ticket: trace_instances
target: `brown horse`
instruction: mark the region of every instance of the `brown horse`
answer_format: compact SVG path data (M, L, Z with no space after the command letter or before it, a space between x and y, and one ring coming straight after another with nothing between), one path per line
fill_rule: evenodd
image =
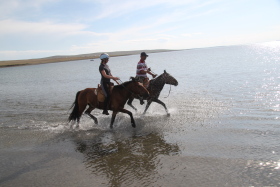
M120 112L125 113L129 115L131 119L131 123L132 127L136 127L134 119L132 113L124 108L126 102L131 96L136 97L148 97L149 93L145 87L140 83L133 78L131 78L132 80L113 87L111 95L111 99L108 105L108 109L113 111L110 126L110 128L113 128L113 124L117 113ZM98 102L97 97L95 93L96 88L87 88L76 93L76 98L71 108L73 109L68 119L70 121L77 121L79 127L80 118L88 104L89 108L84 112L94 120L95 124L99 124L97 118L89 113L96 108L103 109L104 103L102 102Z

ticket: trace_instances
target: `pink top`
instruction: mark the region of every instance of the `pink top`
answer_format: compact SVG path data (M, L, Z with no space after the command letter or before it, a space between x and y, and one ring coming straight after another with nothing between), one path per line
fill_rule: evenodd
M141 73L140 71L142 70L147 71L148 67L147 69L147 63L146 65L145 61L140 60L137 65L136 77L137 76L147 77L146 73Z

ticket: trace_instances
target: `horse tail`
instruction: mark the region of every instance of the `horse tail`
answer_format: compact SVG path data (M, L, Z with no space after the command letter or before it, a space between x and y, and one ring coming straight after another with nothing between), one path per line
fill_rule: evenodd
M79 110L78 97L80 93L80 92L81 91L77 92L76 97L74 102L70 108L70 109L73 108L73 109L68 119L69 122L73 120L75 121L77 120L78 122L80 118L79 114Z

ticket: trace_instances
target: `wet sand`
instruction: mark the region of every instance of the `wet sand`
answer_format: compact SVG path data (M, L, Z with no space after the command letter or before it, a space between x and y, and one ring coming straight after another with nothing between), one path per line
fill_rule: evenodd
M42 64L49 63L62 62L69 61L82 60L91 59L91 60L99 58L99 55L102 53L100 52L97 53L85 54L69 56L57 56L42 58L35 59L17 60L0 61L0 68L3 67L20 66L25 65L29 65ZM137 50L135 51L125 51L113 52L109 52L109 55L112 57L141 54L142 50ZM166 50L162 49L164 50L143 50L147 53L155 53L162 52L175 51L173 50Z
M58 134L47 132L27 130L0 130L1 147L0 152L1 165L0 174L0 186L10 187L19 186L90 186L198 186L202 187L211 186L261 186L265 185L270 186L277 186L277 176L280 172L275 172L273 162L270 167L264 167L259 163L252 160L246 160L239 158L228 158L182 154L177 144L167 143L160 135L154 132L149 134L143 134L131 131L132 137L119 138L123 135L107 130L70 131ZM118 139L114 143L110 142L113 139Z
M3 186L128 186L154 186L183 186L201 186L227 186L225 182L227 180L230 187L233 184L241 184L246 185L242 172L246 166L246 162L241 160L224 159L190 156L181 156L177 153L178 147L174 145L169 145L164 142L158 143L159 147L157 148L148 144L148 142L157 142L162 140L159 136L152 134L141 137L133 137L136 139L130 143L136 143L143 147L142 151L130 152L129 144L125 145L126 141L117 142L118 150L111 149L97 140L98 136L95 131L87 132L72 132L57 136L52 134L27 130L17 130L13 131L1 131L1 140L5 145L1 149L1 174L0 185Z
M11 130L5 131L1 130L1 142L0 157L1 161L0 178L0 186L27 186L89 186L89 184L96 184L98 187L101 182L97 179L90 178L90 173L83 165L83 156L75 151L74 147L68 140L62 141L54 136L54 134L25 130Z

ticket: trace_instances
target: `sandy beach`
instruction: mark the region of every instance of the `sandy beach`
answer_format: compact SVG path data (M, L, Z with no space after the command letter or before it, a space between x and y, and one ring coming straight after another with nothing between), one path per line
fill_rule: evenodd
M102 52L98 52L96 53L86 54L67 56L57 56L42 58L35 59L15 60L0 61L0 68L3 67L19 66L26 65L33 65L38 64L53 63L58 62L73 61L80 60L93 59L97 59ZM108 52L111 57L123 56L130 55L134 55L139 54L143 51L145 51L147 53L153 53L164 52L173 51L175 50L170 50L162 49L160 50L144 50L126 51Z
M146 135L141 134L130 139L120 138L121 134L117 135L119 139L115 144L103 143L104 139L114 136L118 133L108 131L104 132L92 130L87 132L79 131L68 132L56 134L54 133L25 130L20 131L16 130L2 131L0 133L0 140L4 143L1 147L0 156L2 168L0 171L1 176L0 181L0 185L7 187L21 186L25 187L32 186L112 186L151 186L155 183L159 186L189 186L250 186L251 182L253 176L257 175L262 168L257 162L253 161L249 162L245 159L229 158L216 158L200 156L189 156L178 154L179 147L166 142L156 134L151 133ZM271 177L277 178L272 166L270 169L265 168L261 174L272 173ZM255 179L254 184L271 184L270 181L261 182L261 179ZM143 149L137 151L137 155L134 149L141 145ZM150 146L151 142L158 146ZM133 150L131 145L136 146ZM98 139L102 137L102 141Z

